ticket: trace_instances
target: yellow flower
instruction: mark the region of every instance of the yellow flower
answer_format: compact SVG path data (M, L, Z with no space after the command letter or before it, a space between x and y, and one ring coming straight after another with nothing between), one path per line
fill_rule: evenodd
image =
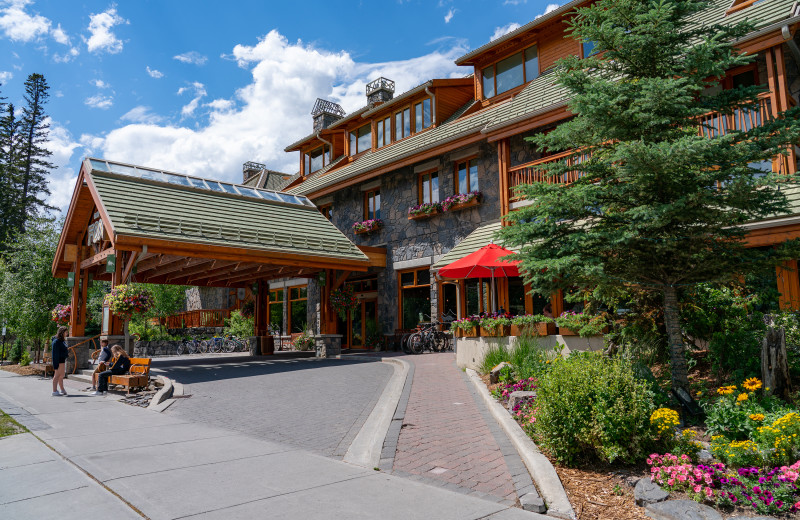
M737 398L737 402L740 402L748 400L748 394L744 393L741 393Z
M720 387L717 391L718 394L723 395L729 395L733 393L736 389L736 386L726 386L724 387Z
M749 418L754 421L760 422L764 420L765 416L763 414L755 413L757 414L753 414L749 415Z
M754 392L762 387L762 382L758 379L753 377L745 380L742 386L750 392Z

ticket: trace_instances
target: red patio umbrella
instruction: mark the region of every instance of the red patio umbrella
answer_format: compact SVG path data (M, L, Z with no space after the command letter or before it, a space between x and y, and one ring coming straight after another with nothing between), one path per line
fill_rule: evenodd
M492 278L492 304L495 308L494 293L494 276L507 277L519 276L518 266L521 261L502 261L501 258L515 253L492 242L474 252L439 269L439 277L460 279L469 278Z

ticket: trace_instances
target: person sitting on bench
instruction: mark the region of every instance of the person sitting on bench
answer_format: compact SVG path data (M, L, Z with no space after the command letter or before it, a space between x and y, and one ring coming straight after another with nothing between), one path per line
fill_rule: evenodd
M112 375L125 375L130 369L131 365L131 361L124 349L118 344L111 347L112 353L115 357L110 369L102 372L98 374L98 385L97 390L91 395L105 395L108 389L108 381Z
M108 345L108 339L104 339L100 341L101 347L97 360L98 364L97 367L92 375L92 386L91 390L96 390L97 381L99 373L107 370L107 364L113 357L111 350Z

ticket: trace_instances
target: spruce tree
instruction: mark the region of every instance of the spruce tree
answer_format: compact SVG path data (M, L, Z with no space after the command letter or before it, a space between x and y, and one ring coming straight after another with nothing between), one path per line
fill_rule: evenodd
M19 122L16 118L14 104L6 104L0 112L0 251L7 250L7 240L16 228L16 223L22 210L22 201L18 193L19 179Z
M541 150L578 150L570 163L554 163L545 173L555 182L526 185L518 191L532 204L510 214L499 238L519 250L527 281L541 294L574 286L613 290L632 288L661 296L670 352L673 390L688 389L688 372L678 313L678 292L702 282L731 280L759 260L760 251L744 248L745 222L785 212L788 204L780 188L788 179L785 170L774 174L759 165L784 151L800 137L800 109L794 108L748 131L731 130L726 135L710 138L701 134L701 117L709 113L734 114L757 109L758 95L764 87L753 86L724 90L714 89L727 70L753 62L754 57L738 53L732 43L754 29L747 23L732 25L692 24L692 16L714 5L705 0L603 0L581 9L571 23L572 35L584 42L595 42L595 54L583 60L573 56L559 62L555 77L570 93L569 109L576 116L549 133L532 137L530 142ZM568 178L569 186L558 183Z
M49 123L44 107L49 97L49 87L45 79L41 74L35 73L29 75L25 83L25 104L20 121L20 167L18 186L20 198L22 205L16 224L18 230L24 230L26 221L29 217L37 215L41 209L54 209L46 204L45 197L50 194L47 184L47 176L54 167L48 160L52 153L44 146L48 140Z

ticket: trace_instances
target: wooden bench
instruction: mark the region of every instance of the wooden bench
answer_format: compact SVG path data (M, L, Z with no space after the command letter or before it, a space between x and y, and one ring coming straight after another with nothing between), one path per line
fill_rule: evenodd
M43 377L47 377L49 375L53 375L54 371L51 360L51 353L44 353L42 357L42 363L33 363L29 366L33 369L41 373Z
M131 362L131 367L128 374L122 375L112 375L109 380L109 385L113 385L125 387L130 392L143 389L147 387L149 382L149 373L151 362L151 358L130 358Z

